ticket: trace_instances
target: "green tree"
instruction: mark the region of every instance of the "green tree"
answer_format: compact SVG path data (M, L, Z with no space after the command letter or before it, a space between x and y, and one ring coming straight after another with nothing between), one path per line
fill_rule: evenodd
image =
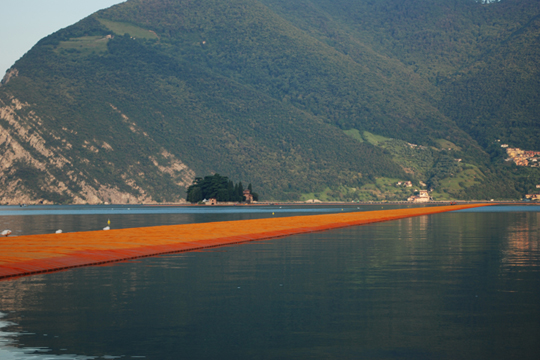
M237 195L240 202L244 202L245 200L243 193L244 189L242 183L243 182L239 182L238 186Z
M187 201L193 203L197 203L203 200L202 192L200 187L196 186L191 186L188 191Z
M204 178L198 177L193 181L192 185L187 188L187 202L196 203L206 199L214 198L218 201L222 202L233 201L241 202L245 201L243 194L244 189L241 181L237 184L225 177L218 174L216 174L209 176L205 176ZM258 194L254 194L254 199L258 200ZM250 183L248 188L252 189L252 185Z

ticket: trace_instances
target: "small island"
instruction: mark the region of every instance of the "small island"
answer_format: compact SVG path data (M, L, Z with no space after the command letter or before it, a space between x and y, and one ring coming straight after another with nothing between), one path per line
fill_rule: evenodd
M251 183L249 184L247 189L244 189L242 182L235 183L227 177L215 174L211 176L197 177L187 189L187 201L193 203L205 203L209 205L215 205L219 202L223 203L227 202L246 203L251 203L259 201L259 195L253 191Z

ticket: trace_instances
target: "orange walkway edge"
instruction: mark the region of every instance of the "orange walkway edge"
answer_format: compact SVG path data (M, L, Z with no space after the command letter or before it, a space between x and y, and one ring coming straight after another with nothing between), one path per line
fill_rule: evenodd
M206 223L161 226L113 230L22 236L16 237L0 238L0 280L48 272L59 271L77 267L103 264L157 255L189 251L259 240L263 240L293 235L359 225L483 206L484 205L465 205L443 206L318 215L273 218Z

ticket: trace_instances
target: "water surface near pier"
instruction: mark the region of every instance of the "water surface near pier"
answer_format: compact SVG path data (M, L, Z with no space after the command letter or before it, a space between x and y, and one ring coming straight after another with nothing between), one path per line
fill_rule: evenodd
M156 257L101 267L91 267L0 282L0 359L136 359L296 359L538 359L540 332L540 213L531 206L522 211L486 211L446 213L218 248L206 251Z

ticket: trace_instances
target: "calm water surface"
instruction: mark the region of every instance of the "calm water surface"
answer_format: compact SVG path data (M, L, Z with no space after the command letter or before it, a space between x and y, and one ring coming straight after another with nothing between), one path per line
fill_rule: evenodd
M537 359L540 352L540 214L532 206L518 211L484 211L447 213L219 248L211 250L150 258L103 267L91 267L0 282L0 359L203 359Z

